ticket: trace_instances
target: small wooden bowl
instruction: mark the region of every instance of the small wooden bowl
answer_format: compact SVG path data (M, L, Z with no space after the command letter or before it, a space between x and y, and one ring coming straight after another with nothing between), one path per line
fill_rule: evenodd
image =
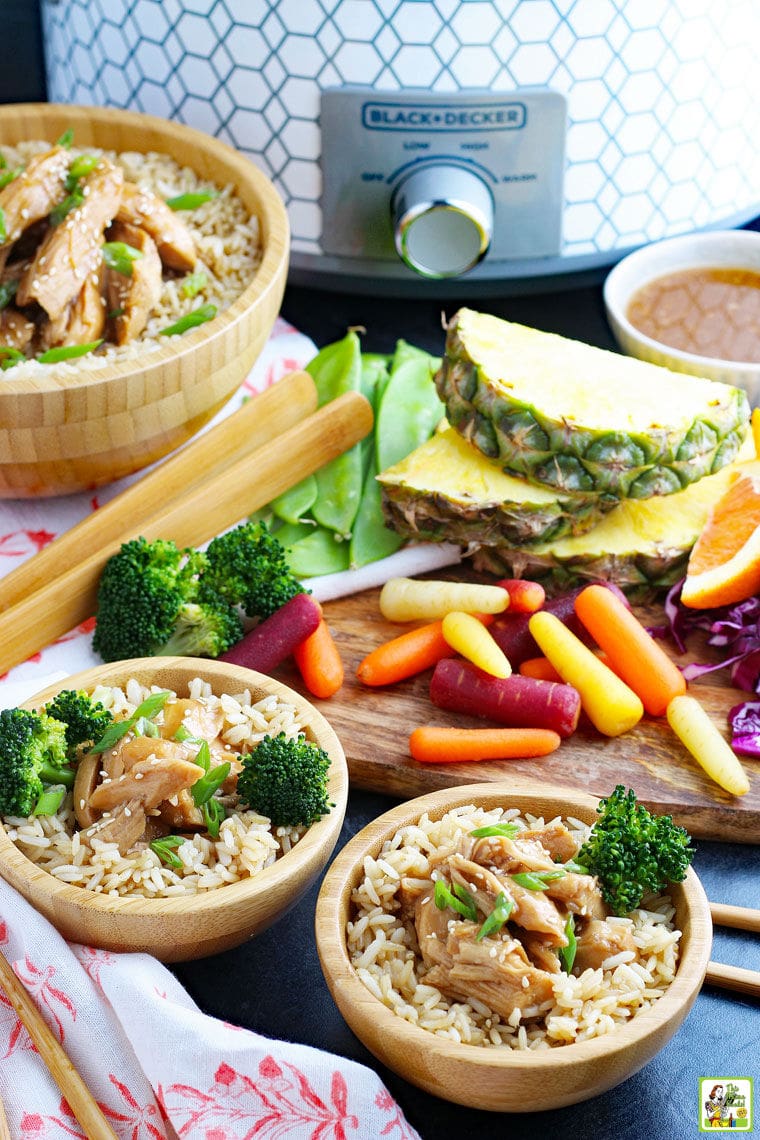
M166 962L195 959L233 948L281 918L303 895L326 864L339 837L347 801L348 775L344 752L335 733L320 712L296 692L268 676L228 663L190 658L170 657L137 659L100 666L72 676L47 689L24 704L37 709L63 688L92 690L97 684L121 685L131 676L145 685L155 684L186 696L188 683L197 676L209 682L215 695L235 694L249 688L254 700L275 693L295 706L308 737L327 751L331 761L328 782L329 800L335 804L330 813L315 823L289 852L255 876L194 896L164 898L114 897L64 883L33 863L13 844L0 824L0 874L58 929L66 939L115 951L145 951Z
M233 303L210 322L162 345L142 358L104 364L102 369L83 369L75 376L57 375L52 365L43 379L0 379L0 499L68 494L127 476L160 458L195 434L237 390L262 350L279 311L288 271L289 229L285 207L272 183L253 163L225 143L190 127L134 112L110 108L41 104L0 106L0 146L38 139L54 141L72 127L77 146L166 154L218 185L231 184L251 214L258 217L263 257L252 281Z
M580 1102L614 1087L643 1067L672 1037L688 1013L702 984L710 952L712 929L708 903L697 876L690 870L685 881L669 890L676 908L676 923L683 933L677 975L668 990L654 1005L635 1014L630 1023L603 1037L535 1052L480 1047L446 1040L401 1018L372 995L357 976L345 945L351 893L363 876L363 859L377 856L384 842L403 826L416 822L425 811L435 820L454 807L466 805L513 808L550 818L569 815L591 824L596 816L597 799L570 790L556 789L527 793L506 783L464 785L418 797L387 812L358 833L339 853L324 879L316 907L316 937L321 966L333 998L351 1029L380 1061L408 1081L441 1098L475 1108L506 1112L541 1111Z

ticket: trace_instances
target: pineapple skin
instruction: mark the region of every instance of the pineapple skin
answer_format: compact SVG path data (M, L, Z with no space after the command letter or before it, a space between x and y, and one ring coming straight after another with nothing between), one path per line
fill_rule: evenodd
M504 384L493 384L472 353L468 344L468 327L481 316L462 309L449 322L444 359L435 378L437 390L446 407L448 419L458 431L488 457L499 462L503 469L543 486L550 486L561 492L593 492L623 499L673 494L734 460L748 427L749 405L744 390L716 384L716 399L685 428L653 427L645 432L606 431L585 427L568 417L553 417L534 405L511 395ZM590 353L608 356L613 381L616 354L589 348ZM541 333L558 348L564 338ZM667 384L670 373L662 368L662 383ZM509 322L487 319L510 328Z
M754 458L752 439L745 441L737 461L672 496L640 500L624 500L592 530L581 536L569 537L531 548L503 544L481 545L473 552L473 564L476 569L501 576L533 578L542 582L550 593L560 592L587 581L611 581L638 601L650 601L672 586L684 575L691 550L712 508L741 470L743 463Z
M437 433L407 457L378 476L382 489L384 514L387 524L403 536L417 540L458 542L463 545L480 544L517 546L551 542L566 535L580 535L596 525L607 511L617 505L618 499L591 493L559 494L535 487L523 479L506 475L497 464L485 457L452 428L448 427Z

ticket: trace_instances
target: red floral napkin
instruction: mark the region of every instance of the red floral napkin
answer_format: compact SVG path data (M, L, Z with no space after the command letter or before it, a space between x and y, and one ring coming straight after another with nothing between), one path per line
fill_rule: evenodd
M417 1136L376 1074L364 1066L309 1047L271 1040L204 1015L168 970L147 954L116 954L65 942L53 927L0 878L0 948L31 995L99 1103L117 1136L134 1140L156 1140L177 1135L192 1140L235 1140L256 1137L284 1140L343 1140L352 1136L413 1140ZM0 1090L12 1136L25 1140L85 1137L6 998L0 990ZM42 500L0 501L0 578L128 484L129 479L94 492ZM86 623L0 677L0 708L18 704L54 680L100 663L91 648L92 621ZM235 410L245 397L263 389L290 370L303 366L315 353L313 342L279 319L265 349L244 385L216 418Z

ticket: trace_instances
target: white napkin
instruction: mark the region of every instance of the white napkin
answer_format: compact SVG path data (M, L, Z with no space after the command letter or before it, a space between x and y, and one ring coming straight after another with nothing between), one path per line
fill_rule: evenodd
M169 971L150 955L109 952L69 943L14 890L0 878L0 951L6 956L87 1085L117 1136L126 1140L161 1140L174 1134L190 1140L240 1140L253 1136L292 1140L358 1135L365 1139L391 1135L397 1140L413 1140L417 1136L376 1074L364 1066L310 1047L273 1040L204 1015ZM13 1138L56 1140L84 1135L4 994L0 993L0 1092Z
M187 1140L236 1140L254 1136L282 1140L354 1136L413 1140L417 1136L376 1074L368 1068L314 1048L271 1040L204 1015L169 971L150 955L118 954L66 943L51 925L0 878L0 946L99 1103L116 1135L131 1140L159 1140L176 1134ZM13 1138L54 1140L84 1136L4 994L0 990L0 1092ZM131 482L124 480L92 493L37 500L0 501L0 578ZM91 648L92 620L0 677L0 707L13 707L60 678L101 663ZM313 358L314 343L280 319L247 381L216 419L231 413L243 400Z

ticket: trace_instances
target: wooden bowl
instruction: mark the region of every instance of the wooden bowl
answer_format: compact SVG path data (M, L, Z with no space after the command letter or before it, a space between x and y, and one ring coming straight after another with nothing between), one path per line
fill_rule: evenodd
M57 374L52 365L44 378L0 379L0 499L56 495L86 489L133 473L175 449L201 428L239 387L266 343L280 308L288 268L289 230L285 206L271 182L253 163L227 145L195 129L147 115L117 109L46 104L0 106L0 146L33 139L54 140L71 127L77 146L167 154L218 185L231 184L259 225L263 257L252 281L236 300L209 323L168 342L140 359L105 362L102 369L84 369L76 376Z
M384 842L403 826L415 822L425 811L436 820L456 805L515 808L548 818L570 815L591 824L598 801L584 794L557 789L527 793L505 782L459 786L413 799L384 814L357 834L339 853L324 879L316 907L316 937L321 966L333 998L351 1029L379 1060L408 1081L441 1098L475 1108L509 1112L540 1111L579 1102L616 1086L644 1066L673 1036L687 1014L701 987L709 957L712 929L708 903L697 876L690 870L685 881L669 891L676 907L676 922L683 934L676 978L662 997L607 1036L535 1052L480 1047L446 1040L405 1020L377 999L358 978L347 951L346 933L351 891L363 878L363 859L377 856Z
M165 898L115 897L58 881L54 876L33 863L13 844L0 824L0 874L58 929L66 939L115 951L145 951L166 962L200 958L234 947L281 918L303 895L326 864L339 837L346 806L348 779L345 757L338 738L324 717L301 695L268 676L228 663L190 658L140 658L100 666L67 678L25 702L27 708L39 708L62 688L91 689L98 684L119 685L132 676L145 685L155 684L186 696L188 683L198 676L209 682L215 695L250 690L254 701L274 692L295 706L308 736L329 754L331 762L328 779L329 798L335 805L328 814L314 824L288 853L253 877L194 896Z

